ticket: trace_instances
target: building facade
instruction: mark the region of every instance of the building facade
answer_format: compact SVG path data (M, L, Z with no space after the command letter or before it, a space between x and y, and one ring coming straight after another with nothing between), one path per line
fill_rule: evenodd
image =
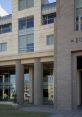
M25 101L36 105L47 104L54 104L55 109L75 109L79 107L77 106L82 106L82 0L59 0L55 3L50 3L46 0L13 0L13 10L12 15L5 16L0 18L0 100L12 100L16 98L18 103L22 103Z
M29 103L32 103L36 105L43 104L54 104L54 80L53 76L54 60L54 20L56 17L56 3L51 3L51 4L46 0L13 0L12 2L13 10L12 14L8 15L9 16L0 17L0 99L1 101L5 100L7 101L17 99L17 103L21 104L25 101Z
M56 36L55 51L54 49L55 54L55 58L54 63L55 61L55 68L54 66L55 72L55 77L56 75L55 82L55 102L55 107L58 109L75 109L79 106L82 106L82 0L57 0L57 11L56 26Z

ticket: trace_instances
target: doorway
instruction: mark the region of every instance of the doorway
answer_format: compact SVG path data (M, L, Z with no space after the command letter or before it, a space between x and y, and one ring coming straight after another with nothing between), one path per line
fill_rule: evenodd
M10 98L10 93L9 80L9 74L5 74L7 75L0 75L0 100L8 100L9 96Z
M53 105L54 103L54 83L53 70L53 63L44 63L43 66L43 104L48 105Z
M77 105L82 107L82 56L78 56L77 59Z
M3 86L2 85L3 81L3 77L4 76L0 75L0 100L2 100L3 94Z
M80 73L80 106L82 106L82 70Z

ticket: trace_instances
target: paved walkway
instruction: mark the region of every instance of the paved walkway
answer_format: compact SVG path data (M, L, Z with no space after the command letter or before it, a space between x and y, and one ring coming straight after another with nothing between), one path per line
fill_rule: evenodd
M50 117L82 117L82 109L78 109L78 110L73 111L75 110L69 111L63 111L57 112L52 116Z
M48 112L52 113L52 116L50 117L82 117L82 108L77 110L65 111L56 111L55 113L53 106L30 106L26 107L20 108L20 110L30 112Z
M24 107L20 108L20 110L30 112L47 112L54 113L54 109L53 106L27 106L29 107Z
M28 108L27 106L25 107L18 106L18 105L11 102L0 102L0 104L4 104L11 105L15 106L19 108L19 110L30 112L49 112L53 114L51 117L82 117L82 108L77 109L79 110L64 111L56 111L55 113L53 106L40 106L28 105Z

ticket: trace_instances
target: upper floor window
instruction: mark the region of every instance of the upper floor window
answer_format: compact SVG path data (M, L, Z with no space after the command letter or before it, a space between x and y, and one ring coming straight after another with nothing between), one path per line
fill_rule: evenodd
M34 27L34 17L33 16L31 17L27 17L19 19L19 30L26 29L26 28L30 28Z
M42 18L42 24L44 25L54 23L54 20L56 16L56 13L52 13L52 14L43 15Z
M26 52L33 52L34 50L34 34L26 34L28 35L23 35L19 36L19 50L21 53Z
M53 45L54 43L54 35L47 35L47 45Z
M7 43L0 43L0 52L8 51L7 50Z
M80 30L82 30L82 0L75 0L75 22L76 26L75 26L77 31Z
M76 19L76 30L79 31L77 30L82 30L82 16L77 16Z
M12 30L12 24L3 24L5 25L0 25L0 34L5 33L11 32Z
M34 7L34 0L19 0L18 2L18 6L19 10L23 10L29 8Z

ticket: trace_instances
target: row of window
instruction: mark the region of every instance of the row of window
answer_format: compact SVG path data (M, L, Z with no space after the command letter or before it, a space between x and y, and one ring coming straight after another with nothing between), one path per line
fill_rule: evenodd
M34 16L29 16L31 17L27 17L21 18L18 20L19 30L21 30L29 28L33 28L34 26ZM52 23L54 23L55 14L54 16L54 14L50 14L48 15L44 15L42 21L43 26L44 25ZM0 34L5 33L11 32L12 30L12 24L11 23L9 24L1 25L0 28Z
M19 36L19 51L20 53L27 52L34 52L34 34L30 34L26 35L23 35ZM54 35L47 35L46 44L49 45L53 45L54 43Z
M25 29L28 28L33 28L34 26L34 16L30 16L32 17L28 17L20 18L19 21L19 30ZM44 25L54 23L54 20L56 16L56 14L50 14L42 16L42 24Z
M19 52L34 52L34 34L28 34L30 35L25 35L19 36ZM54 43L54 35L48 35L47 38L46 44L49 45L55 44ZM7 43L0 43L0 52L4 52L7 51Z

